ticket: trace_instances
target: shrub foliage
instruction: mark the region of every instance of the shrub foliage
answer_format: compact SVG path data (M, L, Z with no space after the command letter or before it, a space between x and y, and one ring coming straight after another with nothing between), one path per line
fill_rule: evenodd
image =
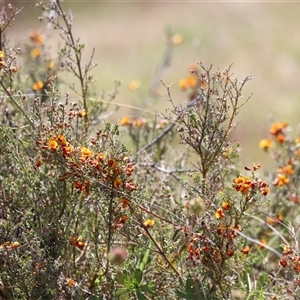
M7 33L21 10L9 5L1 11L0 48L0 229L0 298L5 299L225 299L295 299L299 296L300 258L298 244L298 209L300 138L293 135L286 122L272 123L270 136L260 142L260 147L274 158L275 170L263 175L259 173L260 165L255 163L242 169L239 163L239 145L230 137L237 124L237 115L249 99L243 97L243 89L252 76L247 76L241 80L234 77L230 66L222 72L200 62L191 71L190 75L179 82L180 87L188 93L186 103L176 104L173 100L171 87L164 84L166 91L166 100L171 108L162 115L152 118L125 116L117 122L108 122L102 115L114 113L113 102L118 92L119 82L109 95L97 94L93 91L93 77L90 72L96 65L91 54L87 62L83 61L84 44L73 34L73 16L63 8L62 1L57 0L35 5L41 12L41 19L51 31L59 33L63 43L56 60L52 58L43 33L35 31L30 34L27 42L14 47Z

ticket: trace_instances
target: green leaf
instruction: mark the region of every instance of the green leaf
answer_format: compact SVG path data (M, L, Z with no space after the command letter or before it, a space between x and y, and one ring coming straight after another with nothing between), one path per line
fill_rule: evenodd
M189 277L190 278L187 278L185 285L185 292L187 293L184 293L178 290L175 290L176 295L182 298L182 299L193 300L204 300L208 299L205 294L203 290L203 288L199 282L194 282L193 278Z
M143 293L138 290L136 291L137 299L140 300L149 300Z
M150 253L150 249L147 249L142 260L142 262L141 262L139 267L142 272L145 268L148 262L149 255Z
M140 283L142 279L143 275L143 274L142 270L138 269L135 269L133 276L134 274L134 279L135 279L134 281L136 284L137 287Z
M187 298L188 296L188 295L176 289L175 292L178 297L180 297L180 299L189 299Z
M152 294L155 294L156 290L155 291L155 286L153 282L150 282L150 283L140 286L139 290L140 289L143 293L144 292Z

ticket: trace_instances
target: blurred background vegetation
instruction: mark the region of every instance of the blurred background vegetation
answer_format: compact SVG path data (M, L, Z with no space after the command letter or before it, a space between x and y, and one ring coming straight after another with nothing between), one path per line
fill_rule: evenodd
M141 108L155 113L164 111L170 105L164 100L166 89L160 84L152 88L161 78L166 85L172 85L171 92L175 103L186 102L189 94L180 90L178 83L181 78L188 76L190 67L198 61L202 61L207 65L211 64L216 68L224 69L233 63L232 69L235 77L242 79L245 75L253 75L254 79L245 88L245 98L253 93L250 100L243 108L238 118L242 122L236 130L233 138L241 144L241 157L243 164L250 165L254 162L263 164L263 168L270 164L269 158L258 146L259 140L268 136L269 125L275 121L286 121L293 126L298 125L300 93L299 89L300 51L300 40L299 23L300 7L299 3L283 2L193 2L93 1L65 1L63 6L72 10L74 17L74 31L86 46L85 52L87 59L95 46L95 60L99 63L92 73L96 77L95 90L108 92L114 89L114 81L119 79L122 83L116 102ZM10 33L14 43L25 39L31 30L47 31L43 23L39 23L38 18L40 11L34 8L35 1L9 2L24 9ZM167 34L179 34L182 38L182 43L174 47L170 53L170 65L162 73L156 74L163 62L167 47ZM126 114L134 114L133 110L122 108L112 119L116 121ZM134 92L127 87L133 81L141 85ZM58 42L50 41L54 57L59 46ZM147 118L146 112L143 116Z

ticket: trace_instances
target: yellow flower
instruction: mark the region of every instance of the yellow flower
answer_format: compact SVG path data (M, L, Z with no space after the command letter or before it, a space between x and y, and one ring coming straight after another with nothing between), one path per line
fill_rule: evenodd
M81 155L82 153L81 158L81 160L85 160L92 156L93 152L89 149L85 147L82 146L81 149Z
M267 150L271 147L272 143L272 140L268 139L262 139L259 144L259 147L262 149Z
M55 64L51 61L49 61L46 66L48 70L49 68L49 70L52 69L53 69L54 65Z
M183 43L184 39L183 39L182 35L178 34L174 34L171 39L173 44L175 45L179 45Z
M149 219L145 220L143 224L146 228L150 228L153 227L153 226L155 222L156 221L152 219Z
M141 85L141 82L137 80L133 80L135 81L131 81L128 85L129 90L131 91L135 91L139 89Z
M34 58L40 57L42 53L42 50L39 48L34 48L31 53L31 56Z
M88 114L86 112L85 110L82 110L78 112L78 115L80 118Z
M40 79L39 81L38 81L32 85L32 89L36 91L41 90L43 88L44 84Z
M0 58L1 60L4 56L4 55L3 51L0 51Z
M121 127L122 126L131 125L132 123L132 121L130 117L128 116L126 116L122 118L120 122Z

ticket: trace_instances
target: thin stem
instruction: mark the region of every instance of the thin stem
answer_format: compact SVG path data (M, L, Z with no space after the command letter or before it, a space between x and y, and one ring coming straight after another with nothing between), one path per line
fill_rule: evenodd
M86 132L88 129L88 117L87 96L87 85L86 85L82 71L81 62L81 50L78 50L76 46L75 40L72 32L72 28L71 23L69 23L63 10L60 4L60 0L56 0L56 3L59 9L67 29L67 33L69 36L71 43L70 45L74 52L76 60L76 64L78 68L78 75L81 87L83 103L84 109L86 113L84 116L85 128Z
M31 127L35 130L35 128L34 124L30 118L28 116L20 105L19 105L14 97L15 96L12 96L5 86L2 80L0 80L0 84L4 91L8 96L9 98L13 103L26 119Z
M177 276L181 277L180 273L178 271L174 266L170 260L168 258L157 242L148 229L143 223L143 222L140 216L138 219L141 226L145 231L151 240L161 256L162 256L167 263L176 274ZM129 204L129 207L133 214L135 214L133 207Z

